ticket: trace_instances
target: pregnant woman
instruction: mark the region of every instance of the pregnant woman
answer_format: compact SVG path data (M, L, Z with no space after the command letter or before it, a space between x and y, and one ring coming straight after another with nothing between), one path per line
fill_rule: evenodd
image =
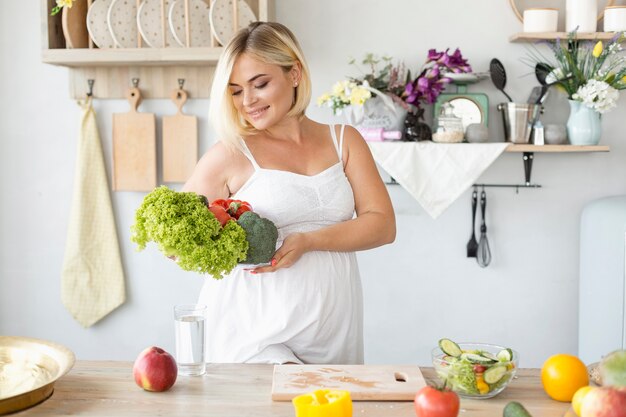
M273 221L279 229L277 249L270 265L242 265L220 280L207 278L198 301L207 305L207 362L357 364L363 362L363 311L362 290L355 251L369 249L393 242L396 232L393 208L367 145L354 127L322 125L306 117L305 110L310 101L311 87L309 72L299 44L290 30L278 23L256 22L238 32L225 48L217 65L211 92L210 120L220 139L201 159L183 190L205 195L208 199L231 198L248 201L258 214Z

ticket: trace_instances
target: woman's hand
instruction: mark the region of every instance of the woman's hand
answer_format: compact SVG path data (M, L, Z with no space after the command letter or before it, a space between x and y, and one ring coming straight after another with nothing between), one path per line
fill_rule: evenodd
M281 247L275 253L270 265L255 268L251 270L252 274L274 272L281 268L287 268L293 265L302 255L308 251L310 246L307 233L293 233L286 237Z

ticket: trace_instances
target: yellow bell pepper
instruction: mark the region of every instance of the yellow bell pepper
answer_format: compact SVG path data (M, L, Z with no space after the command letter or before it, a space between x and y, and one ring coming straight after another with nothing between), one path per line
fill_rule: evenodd
M488 384L484 381L482 374L480 374L476 376L476 386L478 390L481 395L487 394L489 392L489 388Z
M296 414L296 417L352 417L352 403L349 391L321 389L316 391L298 396L292 399Z

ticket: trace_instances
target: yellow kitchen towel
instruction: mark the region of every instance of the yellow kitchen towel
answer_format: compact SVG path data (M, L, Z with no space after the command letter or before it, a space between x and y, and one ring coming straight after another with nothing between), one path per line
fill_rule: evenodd
M75 319L84 327L90 327L125 301L124 271L122 265L103 154L94 110L90 98L82 104L83 110L77 156L74 188L62 274L62 302Z

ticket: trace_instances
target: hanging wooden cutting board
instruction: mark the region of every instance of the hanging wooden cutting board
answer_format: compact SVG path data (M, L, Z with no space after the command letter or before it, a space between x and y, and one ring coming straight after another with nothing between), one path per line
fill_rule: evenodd
M414 365L275 365L273 374L272 401L289 401L297 395L308 393L317 389L338 389L350 391L351 399L357 401L413 401L417 391L427 385L418 366Z
M113 114L113 189L117 191L150 191L156 187L157 178L155 123L155 115L151 113L139 113L137 108L141 100L139 88L131 88L126 95L131 107L130 112Z
M186 92L182 89L178 89L173 91L171 98L179 110L174 116L163 116L163 135L162 139L163 151L163 182L185 182L191 175L198 159L198 144L197 117L190 115L183 114L182 109L188 97Z
M88 9L88 4L87 0L80 0L74 2L71 8L65 6L62 11L62 28L67 48L89 48L89 37L86 20Z

